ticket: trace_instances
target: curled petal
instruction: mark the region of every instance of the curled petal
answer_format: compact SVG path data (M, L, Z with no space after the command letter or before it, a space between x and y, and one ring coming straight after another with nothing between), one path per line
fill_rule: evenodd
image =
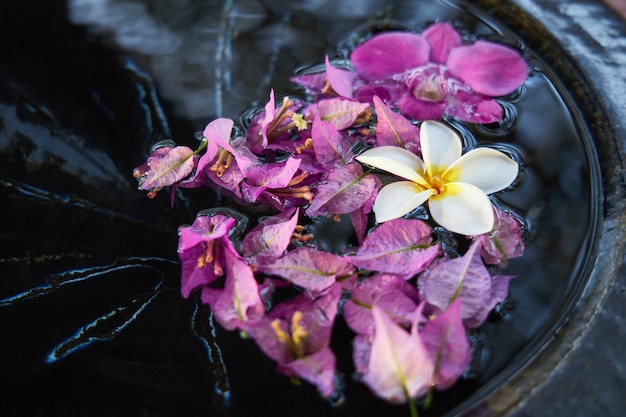
M471 184L479 188L487 194L490 194L502 190L511 184L517 176L518 172L518 164L513 160L503 153L497 150L489 148L477 148L465 154L447 169L443 176L447 180L451 182L461 182Z
M422 185L428 186L424 179L420 174L425 171L424 164L420 158L408 150L394 146L380 146L366 151L360 154L356 159L360 162L412 181Z
M466 235L482 234L488 232L493 228L494 222L494 217L492 205L486 194L479 188L473 185L464 183L447 183L445 192L441 194L430 198L429 203L429 210L434 220L442 226L453 232Z
M510 93L523 84L528 75L528 65L522 56L515 50L505 46L484 41L477 41L472 45L453 48L450 52L447 64L451 74L463 80L476 92L490 96L502 96Z
M400 100L400 111L408 118L416 120L437 120L442 118L446 112L446 108L447 104L445 100L439 101L433 101L418 99L409 94L405 94Z
M431 121L426 121L422 123L420 130L420 136L422 155L428 175L431 178L440 175L461 156L462 150L462 144L460 139L456 132L442 123Z
M373 209L378 223L384 222L401 217L423 204L435 191L431 189L423 190L417 185L410 181L399 181L387 185L380 190L374 204Z
M410 69L425 65L429 60L430 47L427 41L421 36L413 33L391 32L376 36L357 47L352 53L350 59L357 73L362 77L368 80L383 80L389 78L393 75L402 73Z

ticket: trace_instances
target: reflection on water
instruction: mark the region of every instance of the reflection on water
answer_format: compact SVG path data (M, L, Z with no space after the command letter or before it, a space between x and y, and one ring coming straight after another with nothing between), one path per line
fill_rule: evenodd
M333 336L348 401L331 409L310 386L296 387L279 374L251 341L213 327L208 311L179 296L176 227L193 220L195 213L214 204L215 196L207 190L187 190L176 195L173 209L165 191L151 201L138 192L130 170L142 162L151 145L168 137L194 147L194 135L214 116L235 117L248 105L265 101L271 85L280 95L297 91L287 81L296 68L320 62L326 52L333 56L336 45L355 42L354 34L373 22L420 30L435 20L454 21L468 34L492 38L495 32L488 24L445 2L388 1L378 0L336 2L324 0L306 2L241 0L223 1L69 0L66 5L49 1L34 10L21 1L13 0L0 4L0 28L6 41L0 43L0 174L2 239L11 245L0 253L0 331L9 340L0 347L2 373L16 377L0 386L10 400L8 409L14 414L60 413L98 415L171 415L175 414L300 416L309 415L406 415L406 410L375 399L363 385L353 381L348 330L340 324ZM507 120L499 126L467 127L485 141L521 155L524 173L514 190L501 195L501 203L528 218L529 238L524 258L513 260L507 273L519 275L511 283L509 299L475 335L476 359L466 380L450 391L436 395L432 416L453 408L521 357L550 326L583 268L595 218L594 186L584 140L554 85L549 69L527 51L534 69L527 85L512 101Z

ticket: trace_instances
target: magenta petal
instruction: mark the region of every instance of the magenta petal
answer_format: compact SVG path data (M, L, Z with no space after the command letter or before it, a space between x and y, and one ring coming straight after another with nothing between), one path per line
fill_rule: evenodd
M321 120L328 122L335 126L338 130L346 129L353 124L359 115L369 107L369 103L361 103L343 98L340 97L336 98L332 98L319 101L310 106L306 113L309 120L319 116Z
M278 371L289 376L297 376L310 383L316 386L321 395L325 397L329 397L335 392L335 367L336 359L331 349L326 347L321 350L303 358L278 365Z
M350 71L339 69L332 66L329 61L328 56L326 56L325 62L327 78L333 90L340 96L347 98L353 98L353 86L357 77L356 74Z
M319 292L329 287L335 282L338 277L346 277L353 274L354 270L349 263L340 256L306 247L302 247L289 252L284 256L273 263L262 268L264 272L277 275L290 281L295 285L302 287L313 292Z
M461 38L455 29L449 23L436 23L425 30L422 35L428 42L431 47L430 61L441 64L445 64L448 58L449 53L452 48L457 47L461 45Z
M350 218L359 244L362 244L368 229L369 215L372 210L373 204L378 194L378 190L382 187L382 183L377 176L368 174L368 177L371 177L374 182L374 190L366 200L363 205L350 213Z
M359 76L368 80L384 80L392 76L423 65L428 62L430 50L428 42L421 36L413 33L403 32L392 32L377 35L354 49L350 58L353 65Z
M447 64L451 74L467 83L476 92L494 97L506 95L512 92L524 83L528 75L528 65L522 56L514 49L501 45L484 41L477 41L473 45L454 48L450 52Z
M264 314L264 305L259 294L257 282L251 269L236 253L225 252L225 271L226 277L224 290L219 290L208 287L203 288L202 301L209 304L219 323L227 330L232 330L240 326L242 322L250 320L257 320Z
M423 121L426 120L438 120L442 118L445 113L447 104L446 101L442 101L436 102L418 99L409 94L405 94L400 101L400 110L405 116L411 119Z
M482 124L498 122L502 119L503 110L499 103L495 100L482 95L467 91L459 90L453 96L449 98L448 106L446 110L446 114L463 121Z
M435 388L442 390L447 388L454 384L463 373L471 361L471 348L460 313L461 304L458 297L448 308L432 320L428 321L419 332L425 345L433 358L437 358L434 381Z
M139 188L143 190L150 190L172 185L180 181L191 174L197 162L197 157L190 148L183 146L161 148L152 154L147 161L148 170L145 177L141 180Z
M388 145L405 147L409 148L416 154L419 150L419 128L414 125L401 115L395 112L385 105L381 99L376 96L373 100L375 107L378 122L376 130L376 146L384 146Z
M331 168L345 165L353 157L351 149L351 143L341 135L337 128L332 123L322 121L319 115L316 115L311 130L311 137L316 158L319 164L324 168Z
M263 191L268 188L282 188L287 186L298 169L301 162L299 159L289 157L285 163L257 165L252 167L247 171L246 176L247 182L242 183L242 191L246 199L252 202L256 202Z
M272 262L283 255L291 241L293 233L297 224L299 212L299 208L293 208L277 215L265 218L261 220L260 224L247 233L242 242L240 248L243 257L247 259L252 265L260 265Z
M330 172L322 183L317 187L316 194L306 212L307 216L315 216L331 214L342 214L349 213L362 207L370 200L375 193L378 186L380 186L380 181L373 175L364 175L361 165L357 163L350 163L344 167L335 169Z
M364 240L356 255L348 257L349 261L360 268L381 272L396 274L401 276L405 279L409 279L416 274L424 270L440 252L440 248L438 244L433 245L431 235L432 229L427 223L416 219L394 219L378 226Z

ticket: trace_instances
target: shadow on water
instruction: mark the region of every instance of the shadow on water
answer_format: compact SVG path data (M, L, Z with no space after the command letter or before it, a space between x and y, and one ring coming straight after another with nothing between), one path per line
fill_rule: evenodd
M39 2L9 0L0 4L0 174L2 241L9 243L0 256L0 331L4 339L0 349L1 384L0 406L11 415L237 415L298 416L407 415L406 408L390 406L372 396L365 386L353 380L349 331L340 323L335 330L334 341L345 387L346 403L334 408L322 401L311 386L294 387L251 342L213 326L208 311L179 296L179 269L176 256L177 226L193 221L196 212L216 204L219 198L208 190L190 190L177 194L173 208L165 191L152 201L136 190L131 168L142 163L151 145L167 137L194 147L194 135L214 116L234 117L246 106L264 101L271 85L281 94L295 93L287 81L296 68L318 62L338 44L355 41L349 36L376 21L419 30L436 20L452 21L472 36L492 38L497 35L488 22L446 2L361 1L356 8L319 1L298 5L280 1L187 1L176 9L168 1L80 0ZM577 295L594 254L594 230L599 215L598 172L591 145L557 77L532 50L525 51L534 69L525 89L512 101L511 116L503 125L472 129L486 140L520 155L525 164L521 181L499 201L527 218L529 232L525 257L512 261L508 273L518 275L512 282L508 299L473 336L475 359L464 380L452 389L436 395L433 409L423 415L440 415L511 374L539 347ZM520 41L504 31L496 38L516 44Z

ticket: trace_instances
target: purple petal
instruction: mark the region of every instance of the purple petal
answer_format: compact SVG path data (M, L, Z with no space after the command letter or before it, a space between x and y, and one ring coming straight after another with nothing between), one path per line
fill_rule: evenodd
M289 157L286 162L282 163L258 165L251 167L246 173L247 182L242 183L242 191L246 199L252 202L256 202L263 191L268 188L282 188L287 186L297 171L301 162L299 159Z
M373 97L378 123L376 129L376 146L383 146L388 145L406 147L415 153L419 153L419 128L414 125L401 115L393 111L383 103L379 97Z
M321 73L305 74L301 75L290 78L291 82L298 84L303 87L310 92L317 93L321 93L322 89L325 87L327 79L326 73L320 72Z
M234 123L231 119L223 118L218 118L209 123L204 129L203 136L208 141L207 146L206 154L209 160L213 160L219 150L220 144L227 143L230 139L232 130Z
M440 252L440 248L438 244L433 245L431 235L432 230L430 226L421 220L413 219L394 219L380 225L367 236L355 255L348 257L349 261L359 268L400 275L406 280L425 269Z
M151 190L156 188L160 188L174 184L180 181L191 174L197 162L197 157L192 149L184 146L178 146L173 148L169 147L160 148L149 157L147 161L147 165L148 169L144 178L141 179L139 189L144 190Z
M499 275L492 277L490 297L484 308L472 318L465 320L465 325L470 328L474 328L480 326L487 318L490 311L497 305L505 300L508 294L508 287L511 279L515 278L515 276L503 275Z
M361 165L357 163L350 163L344 167L335 169L331 171L323 182L317 187L316 194L306 212L309 217L330 214L340 214L349 213L362 207L373 197L380 182L374 175L364 175Z
M375 306L371 308L376 328L369 359L368 371L363 377L363 381L380 397L392 403L402 403L425 394L428 390L433 373L434 365L430 355L418 334L410 334L400 327L381 309Z
M420 291L428 303L441 311L445 310L454 299L458 297L461 301L461 316L466 322L479 315L487 314L490 308L491 290L491 278L480 257L480 243L476 242L471 245L466 254L461 257L444 261L437 265L420 279Z
M321 395L325 397L329 397L335 392L335 367L336 359L331 349L326 347L319 351L300 359L278 365L278 371L288 376L297 376L310 383L316 386Z
M202 301L210 305L217 320L225 329L230 330L240 327L241 323L250 320L257 320L264 314L264 305L259 294L258 286L251 268L235 253L225 252L226 275L225 286L223 290L207 287L203 287Z
M318 116L324 121L332 124L339 130L344 129L352 125L360 114L369 107L369 103L362 103L342 98L332 98L319 101L307 109L307 119L310 120Z
M353 86L357 78L356 74L350 71L339 69L331 66L327 55L325 61L327 78L333 90L340 96L347 98L353 98Z
M393 32L377 35L354 49L350 58L353 65L359 76L368 80L384 80L396 74L400 74L406 71L427 64L429 57L430 47L427 41L421 36L413 33L403 32Z
M435 388L442 390L447 388L454 384L463 373L471 361L471 348L460 313L461 305L460 299L457 298L449 307L432 320L428 321L419 332L425 345L432 357L437 359L434 380Z
M483 235L478 236L477 239L481 241L482 246L481 251L481 255L485 263L489 265L498 265L503 267L508 264L508 260L514 258L522 256L524 251L524 243L521 237L521 226L519 221L513 214L496 209L495 212L495 223L493 231Z
M274 274L291 281L293 284L304 288L315 293L322 291L332 285L338 277L345 277L353 274L354 270L349 263L340 256L306 247L302 247L289 252L284 256L273 263L262 268L265 273Z
M449 23L436 23L425 30L422 35L428 42L431 46L430 61L441 64L445 64L448 58L449 53L452 48L457 47L461 45L461 38L454 28Z
M451 74L467 83L476 92L493 97L502 96L512 92L524 83L528 75L528 65L522 56L514 49L501 45L484 41L477 41L473 45L454 48L450 52L447 64Z
M298 222L299 208L293 208L277 215L269 217L264 219L244 237L240 249L243 256L253 265L260 265L272 262L283 255L291 241L292 235Z
M343 315L349 327L358 334L374 334L374 320L371 312L371 308L374 304L383 310L397 323L407 327L411 325L412 316L418 304L419 294L415 287L396 275L384 274L380 274L364 278L350 291L350 298L344 302Z
M311 136L314 150L318 163L324 168L330 168L343 166L353 158L350 142L340 134L336 127L332 123L322 121L318 115L316 115L311 130Z
M362 244L368 229L369 215L371 213L373 205L378 193L377 191L382 187L382 183L378 177L372 174L372 176L374 183L374 190L368 199L366 199L362 207L358 208L350 213L350 218L359 244Z

